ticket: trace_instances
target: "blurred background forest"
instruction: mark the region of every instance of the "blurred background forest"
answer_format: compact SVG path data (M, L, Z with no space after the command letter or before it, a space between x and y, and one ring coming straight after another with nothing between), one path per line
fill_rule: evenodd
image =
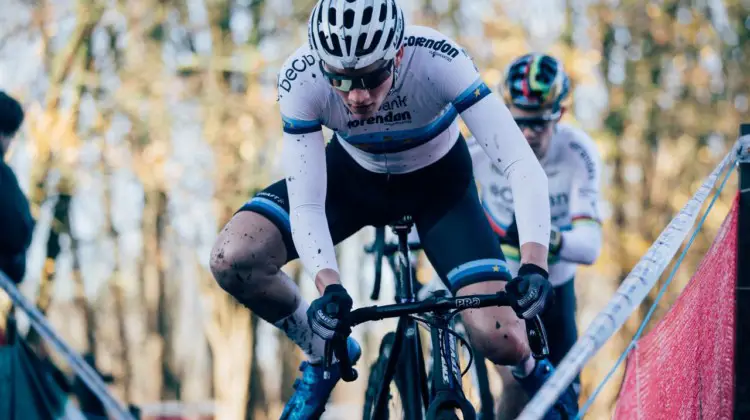
M9 158L31 202L37 224L22 292L35 301L76 351L94 353L98 368L115 376L111 389L119 399L156 411L160 401L179 401L196 409L212 409L220 419L278 419L282 402L288 398L301 356L286 339L219 290L208 270L209 252L218 230L253 192L277 178L281 125L276 103L276 75L283 60L306 39L306 19L314 0L2 0L0 19L0 87L20 100L28 117ZM565 119L586 129L596 139L605 162L605 248L596 265L581 270L577 278L579 327L583 330L612 295L623 278L732 145L749 108L750 0L398 0L411 23L435 27L457 40L472 54L487 83L496 86L509 60L530 50L550 52L563 60L574 82L574 106ZM360 306L369 302L372 261L360 251L373 233L367 228L338 247L344 280ZM728 211L736 186L735 177L708 219L655 319L664 313L689 278ZM589 395L627 345L657 291L583 371L584 397ZM349 418L361 408L365 380L337 386L328 418ZM365 345L364 361L373 361L379 337L390 324L361 326L354 333ZM590 410L589 418L610 417L619 387L619 373ZM309 297L314 285L295 263L286 267ZM419 272L423 280L431 277L428 265Z

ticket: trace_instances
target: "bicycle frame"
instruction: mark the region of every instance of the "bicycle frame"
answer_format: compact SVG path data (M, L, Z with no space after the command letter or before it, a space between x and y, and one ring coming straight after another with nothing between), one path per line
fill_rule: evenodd
M421 404L408 406L416 412L405 413L406 418L415 419L422 418L422 408L427 406L429 399L427 388L427 378L424 361L422 355L422 347L417 322L407 315L402 315L399 320L394 341L381 386L376 395L374 419L385 410L388 398L390 384L395 374L397 364L400 360L403 365L402 372L416 372L416 377L412 375L402 375L404 397L412 401L421 401ZM414 284L413 273L409 256L409 245L407 241L407 236L411 228L411 221L407 219L394 225L393 229L398 238L398 267L396 279L397 286L396 303L416 303L416 294L414 290Z
M374 242L364 248L365 252L375 256L375 266L373 291L370 297L373 301L379 299L382 271L382 260L385 256L392 273L398 276L399 270L396 259L399 254L399 244L385 241L385 227L376 227ZM467 348L469 357L473 359L474 373L472 377L474 381L474 385L479 392L480 405L479 410L483 419L494 419L494 399L488 381L488 374L483 355L472 348ZM440 290L441 296L448 294L446 288L429 291L425 296L421 296L421 284L413 279L414 291L418 300L422 300ZM422 245L419 241L415 243L409 243L408 251L422 250ZM462 325L458 319L448 325L452 330ZM431 357L429 365L435 367L443 367L442 363L438 364L435 359ZM444 348L453 348L452 343L443 340ZM401 389L404 385L396 377L396 382ZM412 276L416 276L413 265L411 268ZM431 348L436 348L434 341ZM431 331L433 337L437 332ZM446 340L453 337L445 336ZM441 389L446 386L437 386Z
M386 409L390 384L398 376L405 386L399 388L403 398L412 401L420 401L420 405L407 405L414 412L404 412L407 419L422 419L426 410L427 419L431 419L442 409L460 409L466 419L476 419L476 414L473 407L465 397L461 385L461 375L455 335L447 332L453 325L453 311L491 306L510 305L503 292L491 295L480 295L455 298L446 296L446 291L438 291L429 299L417 302L414 288L407 236L411 228L411 220L406 218L392 226L398 238L397 296L395 305L375 306L357 309L351 312L345 323L350 328L364 322L397 317L399 321L381 385L376 395L373 416L375 420ZM433 367L432 388L427 387L426 365L422 354L422 347L416 320L410 316L417 313L423 315L430 312L434 313L429 318ZM331 344L340 360L346 360L345 340ZM356 377L356 373L352 374L351 366L341 363L342 378L346 381ZM397 373L396 368L399 363L401 368Z
M353 311L344 321L345 325L350 328L365 322L399 317L403 319L411 315L435 312L439 318L449 319L446 314L450 311L497 306L509 306L510 301L505 292L499 292L495 294L483 295L474 295L462 297L448 297L434 296L427 300L416 302L399 303L391 305L364 307ZM455 375L458 370L453 360L457 360L454 347L448 347L448 352L441 350L444 346L436 346L434 358L440 365L436 371L441 371L443 366L453 366L449 379L438 383L447 387L435 389L427 414L429 419L431 412L447 406L460 408L465 407L459 403L463 399L467 405L464 414L465 419L474 418L475 412L469 403L462 398L459 381L450 382L450 377ZM327 353L333 350L339 359L342 378L346 381L351 381L357 378L346 355L346 339L343 337L327 342ZM394 378L394 370L396 361L398 357L397 348L394 343L382 384L389 384ZM376 414L380 413L384 406L386 401L378 401L376 405ZM384 388L379 391L378 399L384 398ZM330 368L330 357L326 357L326 368ZM416 419L423 418L422 413L418 413L416 417L406 417ZM449 334L439 334L443 337ZM440 335L436 333L432 337ZM398 334L395 339L399 339Z

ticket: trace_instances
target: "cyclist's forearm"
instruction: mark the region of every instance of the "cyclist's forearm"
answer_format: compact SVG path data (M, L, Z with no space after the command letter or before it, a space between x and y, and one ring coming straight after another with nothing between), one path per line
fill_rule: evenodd
M528 242L521 245L521 264L534 264L549 272L547 260L548 256L548 246L533 242Z
M474 169L485 164L489 159L489 157L482 146L481 147L474 137L470 137L467 141L466 139L470 155Z
M296 206L290 209L290 220L294 244L304 267L311 276L317 277L320 272L327 269L338 273L338 267L333 242L329 230L324 205L314 205L306 204Z
M322 270L328 269L338 273L338 269L333 242L329 231L325 208L325 203L327 183L325 149L322 131L301 136L285 133L282 159L289 199L290 221L293 241L304 267L311 275L316 276Z
M518 228L520 244L535 242L539 244L548 244L550 239L550 212L547 176L506 106L496 95L489 95L462 113L462 117L480 145L491 159L492 163L500 169L509 180L515 205L515 212ZM488 120L494 121L494 124L486 124Z
M335 270L326 268L318 272L315 277L315 284L318 291L321 296L324 292L326 287L332 284L341 284L339 273Z
M594 222L576 227L573 230L562 232L562 246L559 252L560 259L571 263L590 265L594 263L600 254L602 242L602 231L600 226Z

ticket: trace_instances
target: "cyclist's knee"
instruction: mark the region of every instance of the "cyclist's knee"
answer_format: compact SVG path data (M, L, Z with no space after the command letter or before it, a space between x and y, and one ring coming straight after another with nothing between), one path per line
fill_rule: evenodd
M530 356L530 350L526 334L525 322L517 317L514 311L508 307L487 307L489 308L467 310L462 313L462 318L467 328L472 346L495 364L502 365L515 366ZM505 282L485 282L464 287L458 291L458 295L483 294L495 293L504 289Z
M252 294L254 290L259 289L255 285L266 283L274 276L278 274L286 259L286 250L279 229L262 215L247 211L243 211L235 215L220 233L211 251L210 268L218 284L229 293L236 296L240 292L244 295Z
M530 351L525 334L525 326L513 324L521 321L515 320L507 320L507 318L490 315L477 320L478 324L467 325L472 345L488 359L498 365L516 366L530 356Z

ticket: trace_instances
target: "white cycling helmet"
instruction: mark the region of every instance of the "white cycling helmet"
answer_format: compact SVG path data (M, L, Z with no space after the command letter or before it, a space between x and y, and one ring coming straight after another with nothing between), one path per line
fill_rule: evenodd
M382 59L388 60L393 59L402 45L404 37L404 22L403 11L396 4L395 0L319 0L311 14L308 27L308 36L311 49L316 52L321 60L330 66L341 69L361 69Z

